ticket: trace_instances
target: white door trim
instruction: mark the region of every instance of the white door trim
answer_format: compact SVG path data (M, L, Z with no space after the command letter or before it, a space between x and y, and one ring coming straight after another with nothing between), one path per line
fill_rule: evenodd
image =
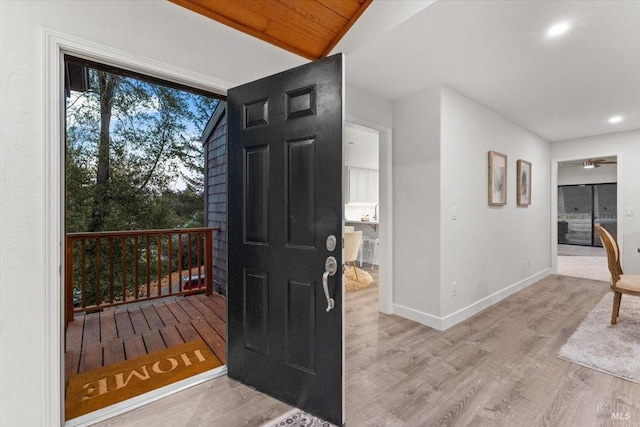
M392 129L370 121L347 115L346 121L352 123L374 129L379 131L379 236L381 243L379 250L379 311L386 314L393 314L393 308L393 215L392 176Z
M64 90L63 80L64 54L71 55L215 93L225 95L227 89L235 84L130 53L47 29L43 29L43 120L44 184L44 207L41 219L43 231L42 246L44 263L41 283L45 283L41 322L44 350L41 369L44 385L41 396L43 404L41 426L64 426L64 356L63 352L64 332L63 316L64 288L63 284L64 270L61 254L64 247L64 208L62 196L64 187L64 155L62 114Z

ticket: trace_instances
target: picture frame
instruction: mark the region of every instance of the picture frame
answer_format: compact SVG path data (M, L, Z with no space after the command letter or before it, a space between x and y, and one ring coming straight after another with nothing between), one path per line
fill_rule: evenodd
M531 162L525 160L519 159L517 162L517 206L529 206L531 203L531 178L532 166Z
M507 202L507 155L494 151L488 151L488 202L490 206L504 206Z

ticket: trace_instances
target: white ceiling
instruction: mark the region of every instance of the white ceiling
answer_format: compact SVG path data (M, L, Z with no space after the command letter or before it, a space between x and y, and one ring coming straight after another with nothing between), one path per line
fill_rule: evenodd
M347 83L391 100L396 100L442 83L480 102L505 117L548 140L554 141L640 128L640 1L446 1L428 2L375 0L337 48L347 52ZM552 40L545 35L548 27L561 20L569 21L572 28L563 36ZM391 3L396 12L387 26L380 26L380 16L391 16ZM621 115L626 118L615 126L606 121L612 115Z

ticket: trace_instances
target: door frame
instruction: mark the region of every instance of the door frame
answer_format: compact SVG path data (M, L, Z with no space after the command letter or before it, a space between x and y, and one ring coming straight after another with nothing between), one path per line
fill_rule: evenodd
M624 231L623 200L623 193L624 183L622 182L623 160L623 153L619 151L614 152L606 152L579 154L570 157L562 158L552 158L550 167L551 171L551 210L550 214L551 228L551 274L557 274L558 260L558 227L557 223L558 219L558 163L580 160L588 158L594 158L616 156L617 160L617 239L622 255L620 258L621 267L624 265Z
M43 29L43 104L42 119L44 163L45 167L43 189L44 209L42 213L42 228L45 232L42 237L42 257L44 261L40 283L44 284L41 329L45 348L41 369L44 379L42 394L42 425L64 426L64 322L62 314L64 309L64 265L62 253L64 246L64 151L63 96L64 55L67 54L162 79L225 96L228 88L235 86L233 83L119 50L62 33ZM148 403L194 385L179 383L176 387L160 392L148 399L141 400L131 405L122 404L107 413L94 412L78 419L78 424L99 421ZM198 377L194 382L198 383L210 379ZM52 415L57 413L60 417L52 419Z
M392 193L393 183L392 164L393 160L392 151L392 128L351 115L346 113L345 122L351 123L377 130L379 134L379 208L380 219L379 224L379 233L381 244L379 249L380 253L379 276L379 311L385 314L393 314L393 198Z

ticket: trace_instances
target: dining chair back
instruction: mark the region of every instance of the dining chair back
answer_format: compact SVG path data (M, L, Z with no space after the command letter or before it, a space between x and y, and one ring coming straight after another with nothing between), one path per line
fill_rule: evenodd
M357 280L358 278L355 262L357 258L359 249L362 242L362 231L355 231L351 232L345 232L344 245L344 264L351 264L354 269L355 274Z
M620 307L622 294L640 296L640 276L636 275L624 274L620 262L620 248L614 236L605 228L599 224L595 224L596 229L607 254L608 266L611 276L611 288L614 293L614 298L612 311L611 324L615 325L619 316Z

